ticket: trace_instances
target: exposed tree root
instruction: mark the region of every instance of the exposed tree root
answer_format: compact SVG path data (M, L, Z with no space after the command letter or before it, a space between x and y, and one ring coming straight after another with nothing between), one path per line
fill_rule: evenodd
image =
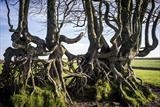
M62 105L66 106L64 105L68 102L72 104L72 100L71 100L70 96L67 91L66 88L62 75L62 64L61 59L52 58L52 59L47 61L43 60L40 60L30 55L29 56L25 56L19 55L19 57L16 49L8 48L10 49L6 50L6 54L4 54L9 56L8 58L6 55L6 59L3 67L3 71L1 75L1 87L0 87L2 90L6 88L3 87L10 88L11 90L11 92L9 96L13 96L12 98L15 105L16 107L16 102L21 106L27 105L28 101L27 102L25 98L23 99L23 97L31 96L36 97L37 90L37 86L38 87L45 91L46 90L50 91L53 95L54 96L48 99L53 101L56 99L60 101L59 103L65 103ZM14 100L18 100L19 99L23 101L25 102L23 103L21 103ZM8 93L7 90L3 90L6 92L4 94ZM42 95L41 95L41 97L46 97ZM43 104L40 106L44 106ZM25 95L22 94L26 93L25 94Z
M111 98L121 101L127 105L133 105L140 106L145 104L157 97L148 88L143 86L142 80L136 77L134 73L130 67L125 68L125 66L121 63L115 63L112 59L110 63L105 63L105 61L100 59L94 59L93 62L88 60L87 55L81 56L75 56L71 60L68 57L69 63L63 62L61 58L63 56L58 57L54 55L62 51L55 50L54 53L50 54L50 60L42 60L38 59L31 55L26 55L23 51L20 55L17 53L17 49L8 48L5 54L10 57L6 57L4 65L2 70L8 70L8 73L3 71L1 75L1 89L10 88L10 93L13 97L12 96L13 101L17 102L16 99L19 98L24 102L19 104L24 106L24 105L28 104L28 101L22 100L24 96L25 97L29 96L35 97L37 93L41 95L38 97L45 97L40 93L38 91L39 89L44 91L42 93L45 93L45 90L51 92L53 96L47 97L55 101L58 100L66 105L68 103L73 104L72 100L75 96L82 99L86 98L99 101L108 100ZM69 57L72 54L68 54ZM45 105L43 101L43 105ZM116 65L121 64L118 66Z
M69 92L72 93L78 97L76 98L79 98L84 99L89 97L87 96L92 96L92 100L94 100L101 101L106 99L108 100L111 98L119 100L121 102L122 100L124 104L128 105L132 105L141 106L147 103L156 98L156 97L151 91L148 87L144 87L142 83L142 80L136 77L133 72L128 68L124 77L122 73L125 71L121 72L119 72L112 62L109 67L108 65L103 62L97 59L94 63L94 68L90 67L92 66L88 64L87 67L85 64L83 67L77 66L79 67L75 70L87 75L86 78L73 75L68 77L69 78L71 78L70 82L67 87L68 87ZM117 93L115 97L114 93ZM84 69L79 69L81 68L86 68ZM90 90L90 94L89 92Z

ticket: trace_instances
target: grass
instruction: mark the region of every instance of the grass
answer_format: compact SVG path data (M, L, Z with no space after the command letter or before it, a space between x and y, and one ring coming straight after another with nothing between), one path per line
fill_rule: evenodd
M160 70L146 70L138 69L134 69L134 71L137 76L138 77L142 79L144 83L150 84L156 86L160 87ZM136 59L132 61L131 65L137 67L156 68L160 68L160 60L152 59Z
M150 59L146 59L144 60L140 59L136 59L132 61L131 65L137 67L145 67L156 68L160 68L160 60Z
M0 75L2 71L2 64L0 64Z
M160 87L160 71L156 70L147 70L135 69L134 71L137 77L141 78L142 79L144 83L150 84L155 86Z

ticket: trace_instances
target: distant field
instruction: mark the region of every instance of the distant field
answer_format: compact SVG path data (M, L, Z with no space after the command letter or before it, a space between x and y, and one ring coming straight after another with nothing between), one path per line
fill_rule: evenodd
M152 85L160 87L160 70L149 70L151 69L146 70L138 69L134 69L134 71L137 76L138 77L142 79L144 83L152 84ZM149 68L154 68L152 69L156 68L160 69L160 59L136 59L132 61L131 65L134 67L138 67Z
M141 78L142 79L144 83L152 84L152 85L160 87L160 71L154 70L145 70L135 69L134 71L137 77Z
M153 68L160 68L160 59L156 60L157 59L143 59L145 60L141 59L136 59L132 61L131 65L136 67L140 67Z
M0 64L0 73L1 75L2 68L2 64Z

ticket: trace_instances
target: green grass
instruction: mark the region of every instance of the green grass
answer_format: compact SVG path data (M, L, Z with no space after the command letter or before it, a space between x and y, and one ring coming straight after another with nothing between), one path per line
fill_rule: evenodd
M0 64L0 75L2 71L2 64Z
M135 69L134 71L137 77L141 78L143 81L145 83L160 87L160 71L158 70L145 70Z
M156 68L160 68L160 60L156 60L152 59L151 60L147 59L143 60L141 59L136 59L132 61L131 65L137 67L147 67Z
M137 76L138 77L142 79L144 83L152 84L152 85L160 87L160 70L146 70L138 69L134 69L135 72ZM156 68L160 68L160 60L158 59L136 59L132 61L131 65L137 67Z

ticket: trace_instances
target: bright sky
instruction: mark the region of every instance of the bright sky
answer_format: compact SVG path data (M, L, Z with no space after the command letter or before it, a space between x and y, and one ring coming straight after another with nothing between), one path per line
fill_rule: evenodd
M7 30L9 29L7 21L7 10L5 5L3 1L1 4L0 2L0 59L2 59L4 58L3 55L7 47L12 46L11 39L11 33ZM42 23L42 19L45 17L41 15L38 16L34 15L30 15L29 18L29 32L30 30L31 34L36 35L43 39L45 39L46 33L46 27L45 23ZM89 44L87 37L85 36L77 43L71 45L67 44L64 44L64 45L68 50L74 54L83 54L87 51ZM61 31L61 34L66 35L68 37L73 38L77 36L81 31L85 32L85 29L79 28L73 28L71 25L67 24L69 25L65 25ZM17 26L18 13L18 8L12 8L11 6L11 24L13 24L15 29ZM159 43L158 47L147 56L148 57L160 57L160 43ZM160 24L159 23L157 30L157 36L160 42ZM107 41L109 41L111 37L110 36L106 36L108 37L105 37Z

